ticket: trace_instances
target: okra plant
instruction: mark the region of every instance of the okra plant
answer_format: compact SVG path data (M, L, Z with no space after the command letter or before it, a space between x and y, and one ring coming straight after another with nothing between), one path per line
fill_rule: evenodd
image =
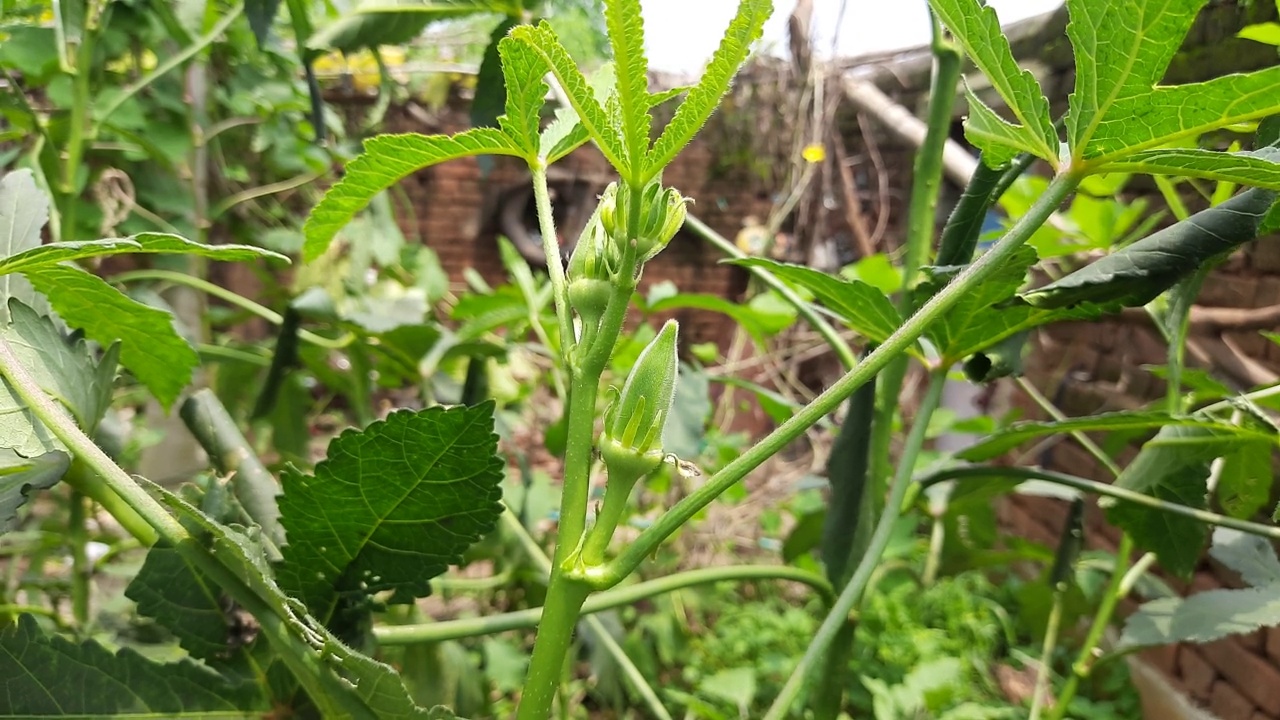
M1118 478L1112 486L1036 469L949 465L918 478L916 466L945 381L958 367L979 382L1016 372L1019 339L1046 322L1097 317L1126 305L1148 305L1169 339L1171 374L1180 369L1189 308L1207 268L1237 245L1280 228L1280 134L1266 118L1280 113L1280 67L1178 87L1158 84L1204 0L1068 0L1077 79L1064 123L1056 123L1035 77L1018 67L994 12L977 0L931 0L936 61L927 136L918 156L903 264L906 287L895 299L864 283L760 258L735 259L796 305L847 365L845 375L673 506L623 548L611 544L634 487L666 463L685 464L662 446L676 388L678 327L669 321L640 355L620 389L601 387L644 267L684 227L715 237L690 215L689 199L662 181L663 170L693 138L719 103L771 12L769 0L743 0L700 81L675 93L650 92L639 0L607 0L605 19L616 63L591 81L583 76L548 24L515 26L498 45L507 103L496 125L445 135L387 135L371 138L307 221L304 260L319 259L340 229L381 192L418 169L461 157L505 154L529 165L556 324L540 332L563 373L566 437L557 543L552 559L528 551L549 582L541 613L498 618L491 627L538 627L518 716L541 720L553 711L576 627L584 613L634 599L639 586L617 589L664 541L735 483L847 402L829 473L832 490L822 551L827 578L781 570L753 575L804 580L824 594L830 613L765 717L788 718L803 694L815 717L837 718L842 705L841 667L852 639L850 620L902 513L928 485L996 482L995 491L1036 478L1107 496L1109 518L1124 531L1106 594L1052 714L1060 718L1089 671L1115 606L1154 560L1173 573L1188 573L1215 524L1214 552L1264 592L1243 592L1222 606L1235 629L1280 622L1280 610L1264 591L1280 580L1280 563L1234 531L1276 539L1277 528L1251 520L1265 501L1277 429L1257 407L1273 390L1225 397L1192 413L1175 381L1164 409L1013 426L964 451L956 460L983 463L1031 438L1088 431L1159 430L1127 468L1082 438ZM472 397L460 407L403 410L337 437L311 472L287 468L278 495L273 477L245 469L184 496L129 475L93 441L118 359L169 404L182 389L148 374L177 336L168 320L68 262L119 252L188 252L228 261L270 255L240 246L207 246L165 234L39 246L42 196L27 173L9 173L0 184L0 288L6 307L0 341L3 521L8 522L30 492L63 479L107 509L150 552L127 592L139 611L173 634L188 657L167 663L84 636L73 643L29 616L0 631L0 674L6 678L5 710L24 715L114 714L449 718L450 709L418 707L402 675L370 655L374 649L478 632L473 625L374 626L375 612L423 598L436 577L503 519L492 404ZM1166 174L1253 187L1041 288L1025 287L1037 254L1027 243L1084 181L1110 173ZM1004 118L969 92L966 134L983 161L935 245L933 228L943 149L964 55L986 76L1012 115ZM617 171L566 264L557 244L546 169L590 141ZM1120 651L1158 642L1213 639L1225 624L1204 621L1205 600L1151 602L1126 628ZM980 219L1016 177L1038 160L1052 173L1044 193L993 247L975 257ZM889 454L903 380L913 362L930 378L894 465ZM1253 150L1226 153L1193 145L1208 132L1226 128L1253 132ZM1070 523L1051 576L1058 604L1080 544L1077 524ZM833 315L865 339L859 358L825 318ZM588 488L598 460L607 481L603 500L592 514ZM680 103L667 125L654 128L652 108L675 99ZM552 87L566 101L544 128L542 110ZM670 717L655 692L641 687L650 716ZM945 507L931 506L937 543L945 542ZM1044 712L1049 675L1044 672L1030 714ZM1207 496L1231 490L1225 513L1210 511ZM103 349L65 333L48 309ZM537 295L527 267L516 279ZM1044 656L1051 657L1057 629L1049 629ZM1131 565L1135 547L1151 553Z

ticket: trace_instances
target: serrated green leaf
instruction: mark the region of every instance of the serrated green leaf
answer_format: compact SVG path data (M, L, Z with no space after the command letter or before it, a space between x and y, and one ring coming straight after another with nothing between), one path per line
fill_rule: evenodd
M1110 2L1094 2L1090 0L1068 0L1069 22L1067 32L1075 52L1076 75L1075 89L1069 98L1067 125L1073 156L1082 157L1089 149L1103 122L1112 118L1117 122L1132 121L1132 116L1126 119L1115 106L1120 100L1147 95L1162 78L1168 65L1206 0L1117 0Z
M1161 645L1170 645L1182 642L1207 643L1232 635L1252 632L1260 628L1280 625L1280 586L1272 585L1264 587L1237 589L1218 589L1201 592L1186 598L1163 598L1146 603L1127 619L1119 643L1120 648L1136 648Z
M1122 172L1185 177L1236 183L1242 185L1275 190L1280 190L1280 162L1270 161L1249 153L1230 153L1191 148L1169 148L1139 151L1110 162L1100 168L1099 172Z
M1208 131L1234 124L1252 121L1280 112L1280 66L1243 74L1226 75L1206 82L1156 88L1140 95L1118 99L1105 119L1100 123L1085 150L1085 160L1102 165L1112 158L1130 155L1135 151L1167 145L1183 138L1196 137Z
M971 462L979 462L999 457L1028 441L1050 435L1065 434L1071 432L1099 432L1151 430L1168 426L1196 427L1232 431L1235 427L1210 418L1198 416L1172 416L1166 413L1149 411L1122 411L1056 421L1031 421L1015 423L956 454L957 458Z
M1059 140L1050 115L1048 102L1038 82L1030 72L1019 67L1007 39L1001 30L1000 21L994 9L985 6L977 0L930 0L930 6L964 48L966 54L986 76L1021 125L1011 125L1022 138L1021 147L1056 166L1059 158Z
M563 158L589 140L591 135L581 123L573 105L557 108L553 121L543 130L540 141L540 155L548 165ZM598 103L602 105L615 93L617 78L614 64L609 62L600 67L591 77L588 83Z
M190 381L192 371L198 363L198 355L173 327L173 315L130 299L98 277L75 266L58 264L30 267L25 274L36 289L48 297L54 309L69 326L82 329L88 337L105 346L121 342L120 362L151 391L164 407L169 407Z
M519 15L519 3L500 0L365 0L348 12L316 31L307 42L307 47L318 50L337 50L347 53L383 45L402 45L417 37L430 22L465 17L469 15L496 13Z
M610 164L621 171L625 168L626 155L618 129L610 119L575 62L562 45L549 23L543 21L536 27L527 25L515 28L510 37L526 44L541 57L558 81L568 101L582 124Z
M1207 481L1212 461L1250 443L1274 445L1274 436L1262 431L1228 425L1216 427L1177 425L1167 425L1151 440L1144 444L1139 453L1115 481L1115 486L1193 508L1204 508L1206 504ZM1195 519L1169 515L1158 510L1119 501L1107 511L1110 521L1130 533L1139 547L1155 552L1162 566L1171 573L1186 577L1194 568L1207 535L1207 526Z
M1240 575L1244 582L1253 587L1261 587L1280 583L1280 562L1270 540L1229 528L1218 527L1214 529L1210 553L1212 557Z
M48 219L49 202L47 196L36 186L31 170L22 169L6 173L0 180L0 258L7 258L37 247L41 244L41 231ZM0 276L0 326L8 322L8 307L10 299L17 299L26 304L40 309L36 292L25 278L12 275Z
M313 209L304 226L305 240L303 254L305 260L314 261L326 251L337 233L378 194L412 173L449 160L485 154L493 154L523 157L525 152L501 131L491 128L475 128L452 136L411 134L383 135L365 140L363 153L345 166L343 178L327 191L320 203Z
M846 281L807 267L782 263L763 258L745 258L729 262L744 267L760 267L768 270L781 279L806 289L827 307L841 316L850 327L871 341L883 342L904 322L893 304L879 289L861 281Z
M0 328L0 336L20 362L33 376L40 387L69 411L81 428L91 433L97 426L109 402L109 393L99 387L99 370L83 340L69 341L47 316L41 316L32 309L16 300L9 300L10 325ZM32 457L52 451L64 449L62 444L31 414L26 405L5 380L0 386L0 446L14 450L24 457ZM114 357L106 359L108 363L114 362Z
M433 408L418 412L400 411L359 431L347 431L331 442L327 458L316 466L313 477L289 469L283 479L285 494L280 498L281 521L288 539L278 571L282 587L305 602L316 616L327 622L340 599L360 601L374 593L391 589L393 603L406 603L430 593L429 579L445 571L470 545L494 528L500 512L502 464L496 455L496 437L493 433L493 406L491 402L468 408Z
M506 89L505 114L498 118L498 123L503 132L522 150L526 158L531 159L538 156L540 148L540 112L545 102L548 87L544 80L545 66L541 59L529 46L507 37L499 42L498 50L502 63L502 72Z
M1023 294L1022 298L1035 307L1060 308L1083 302L1107 303L1116 302L1130 306L1144 305L1213 258L1255 238L1263 216L1275 199L1276 192L1255 188L1242 193L1222 204L1205 210L1106 256L1050 284Z
M233 681L189 660L166 664L156 663L128 648L112 653L91 639L77 644L42 631L30 615L22 615L17 623L0 629L0 676L5 677L5 692L0 698L0 712L7 716L45 717L131 715L159 717L195 717L208 712L224 718L259 717L270 709L255 683Z
M125 238L63 242L47 244L14 254L0 260L0 275L23 272L29 268L41 265L122 254L176 254L193 255L221 261L242 261L269 258L288 261L286 256L258 247L238 244L206 245L175 235L159 233L145 233Z
M626 149L626 171L622 176L637 186L643 184L640 178L632 175L633 170L644 171L649 146L652 119L649 113L648 70L640 0L605 0L605 20L618 76L617 97L620 108L623 145Z
M764 24L773 10L771 0L741 0L736 13L698 84L691 88L671 120L653 145L638 186L642 186L662 171L692 139L703 126L728 90L731 80L747 57L751 46L761 35Z
M50 488L63 476L70 465L70 456L64 452L53 451L27 458L8 447L0 447L0 535L12 529L17 516L17 510L28 500L30 491Z
M1027 142L1027 136L1021 127L1006 121L974 94L966 82L966 95L968 106L968 115L965 120L964 125L966 139L981 151L983 160L989 167L1004 167L1022 152L1035 153L1036 148Z

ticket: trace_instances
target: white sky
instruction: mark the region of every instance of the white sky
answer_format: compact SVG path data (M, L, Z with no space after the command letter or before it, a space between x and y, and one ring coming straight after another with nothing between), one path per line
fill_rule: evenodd
M834 37L838 39L837 54L846 57L920 45L928 42L929 34L926 0L848 0L837 35L835 31L842 0L814 0L815 49L824 56ZM648 53L651 67L656 70L679 73L699 72L715 49L738 4L737 0L642 0ZM1062 4L1062 0L987 0L1005 24L1046 12ZM795 6L795 0L774 0L775 12L765 27L763 43L786 48L786 21Z

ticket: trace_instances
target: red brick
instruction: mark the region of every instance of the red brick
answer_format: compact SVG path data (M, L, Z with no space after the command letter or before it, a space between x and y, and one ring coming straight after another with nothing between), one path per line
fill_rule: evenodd
M1268 628L1265 632L1266 636L1265 649L1266 654L1274 661L1280 661L1280 628Z
M1178 653L1178 673L1191 695L1199 700L1207 700L1212 686L1217 674L1213 666L1192 646L1183 646Z
M1249 699L1267 713L1280 716L1280 669L1257 655L1248 651L1239 644L1228 639L1202 645L1201 649L1205 657L1223 677L1227 679Z
M1211 692L1210 707L1214 714L1221 720L1251 720L1256 709L1252 703L1227 682L1220 680L1213 685Z
M1175 676L1178 663L1179 646L1174 644L1145 649L1140 653L1140 657L1165 674L1171 676Z

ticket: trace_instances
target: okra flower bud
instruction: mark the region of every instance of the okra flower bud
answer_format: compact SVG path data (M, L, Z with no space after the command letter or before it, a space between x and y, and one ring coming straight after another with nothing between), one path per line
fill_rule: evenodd
M607 307L612 291L612 279L616 271L618 249L603 226L598 209L586 226L571 256L567 272L569 303L582 318L585 325L597 326Z
M638 233L634 238L630 238L631 216L636 209L633 193L638 192L626 184L621 187L606 207L602 202L602 218L613 237L620 240L634 240L637 248L637 260L642 263L657 255L683 226L687 212L686 205L689 201L673 188L663 188L659 180L655 180L640 190L639 215L636 226Z
M657 469L663 461L662 434L672 406L678 370L677 359L678 322L670 319L639 356L619 396L606 414L605 431L600 444L600 451L609 474L610 483L632 483Z

